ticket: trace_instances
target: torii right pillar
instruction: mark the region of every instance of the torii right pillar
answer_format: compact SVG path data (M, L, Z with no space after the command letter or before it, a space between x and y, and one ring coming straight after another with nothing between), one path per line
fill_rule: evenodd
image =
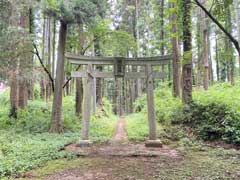
M148 147L162 147L162 145L161 141L157 139L157 134L156 119L156 115L154 105L154 87L152 66L151 65L147 65L146 67L147 87L147 100L148 114L149 132L149 140L147 140L145 144L147 148Z

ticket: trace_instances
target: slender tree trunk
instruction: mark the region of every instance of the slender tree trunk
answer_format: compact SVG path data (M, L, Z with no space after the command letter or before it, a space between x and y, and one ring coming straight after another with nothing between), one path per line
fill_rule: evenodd
M52 47L52 76L54 80L55 78L55 52L56 38L56 21L54 17L53 19L53 32Z
M210 32L210 27L211 29L209 20L207 21L208 35L208 50L209 54L208 52L209 58L209 79L211 82L212 84L214 80L213 69L213 65L212 56L211 47Z
M22 109L26 108L28 99L28 95L27 80L27 74L29 70L29 65L31 58L31 54L27 53L23 53L19 58L19 71L18 88L19 88L18 93L18 107ZM23 28L29 28L29 11L25 9L23 9L20 18L20 27ZM29 45L27 40L22 40L23 48L24 48L28 49ZM26 36L26 32L23 32L22 36Z
M208 47L208 32L206 20L206 16L205 12L202 11L201 13L202 23L203 33L202 31L203 35L203 61L204 71L203 84L204 90L208 90L209 82L209 62L208 58L209 60ZM205 6L205 0L202 0L202 5Z
M197 13L197 38L196 36L197 42L197 46L198 52L197 50L198 55L197 64L197 70L196 81L197 89L200 90L202 82L201 80L202 78L201 79L202 69L202 63L203 65L202 60L202 32L201 34L202 29L201 20L202 22L201 15L201 10L198 8L196 9Z
M76 115L79 116L82 114L82 110L83 94L83 89L82 78L76 78Z
M218 45L218 41L217 32L215 32L215 39L216 43L215 41L216 45L215 43L215 48L216 56L215 54L216 58L215 56L216 60L216 67L217 81L220 81L219 66L219 60Z
M160 8L161 6L160 11L160 18L161 16L160 25L160 40L161 42L160 45L161 43L160 48L160 52L162 56L165 54L164 38L164 0L160 0ZM164 65L162 65L162 72L166 71L165 70ZM165 81L165 77L164 76L162 80Z
M173 36L171 40L173 51L173 61L172 65L173 69L173 96L176 97L180 97L180 81L179 74L180 76L179 69L179 53L178 40L176 36L174 36ZM172 12L172 14L170 18L170 20L172 23L172 33L175 35L177 34L177 20L176 11L174 12ZM174 3L170 3L170 7L173 8L175 7L175 5Z
M60 133L63 132L62 119L62 102L63 90L62 86L64 81L64 58L66 41L67 29L67 24L63 21L61 19L60 24L59 40L58 47L58 57L56 73L55 88L53 101L52 112L51 123L50 132Z
M31 79L28 79L28 99L30 100L34 100L35 96L34 98L34 87L35 79L33 75ZM34 30L35 29L34 24L34 13L32 8L30 8L29 11L29 34L32 35L35 33ZM34 70L34 54L31 55L31 60L28 61L32 61L30 63L31 68L30 66L32 73Z
M52 18L48 17L47 22L47 54L48 58L47 65L48 70L51 74L51 19ZM49 101L50 97L52 93L52 89L50 80L48 79L50 78L46 78L47 81L46 86L46 101Z
M238 0L234 0L235 15L236 17L235 16L237 28L238 40L239 45L240 43L240 15L239 6L239 2ZM238 58L239 70L238 74L239 72L239 77L240 75L240 52L238 52Z
M83 96L83 83L82 78L76 78L76 96L75 111L77 116L80 116L82 114L82 110ZM83 50L84 40L83 29L83 25L81 24L79 24L79 39L80 47L79 51L81 55L83 55L82 48Z
M43 26L43 30L42 43L42 47L43 45L42 50L42 60L45 65L45 45L46 29L46 19L44 16ZM46 96L46 91L45 86L46 88L45 83L46 85L45 80L45 75L43 75L41 76L40 85L40 96L42 100L44 100Z
M234 85L235 84L234 79L234 72L235 66L234 68L233 52L233 48L231 43L229 39L226 37L227 39L225 41L226 44L225 44L228 57L227 58L227 63L228 77L228 81L232 84L230 85ZM230 7L229 5L226 10L226 17L225 24L227 30L228 28L228 32L232 33L232 19Z
M183 45L184 55L182 73L182 80L183 84L182 97L183 103L187 104L191 103L192 99L192 45L191 22L191 0L183 0Z
M18 90L17 73L17 66L15 69L14 68L10 74L10 103L11 107L10 110L9 117L17 118L18 101Z

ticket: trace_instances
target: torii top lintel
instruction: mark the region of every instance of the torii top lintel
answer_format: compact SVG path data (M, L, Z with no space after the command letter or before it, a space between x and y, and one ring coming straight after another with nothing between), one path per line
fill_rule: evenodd
M172 57L171 55L160 56L152 57L142 57L134 58L116 57L92 57L75 55L68 53L66 53L65 57L69 60L71 64L84 65L90 64L95 65L114 65L118 62L120 61L124 63L124 65L133 65L137 66L154 65L164 65L168 64Z

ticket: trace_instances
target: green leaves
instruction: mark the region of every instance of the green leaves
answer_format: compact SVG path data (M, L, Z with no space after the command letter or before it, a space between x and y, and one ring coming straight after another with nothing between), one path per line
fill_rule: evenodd
M94 17L98 14L103 14L103 13L105 9L104 7L98 8L99 6L99 2L95 0L46 0L42 0L42 7L45 12L49 15L51 16L55 16L57 18L66 22L73 23L71 22L79 23L83 23L87 24L92 21ZM104 0L101 4L105 4Z

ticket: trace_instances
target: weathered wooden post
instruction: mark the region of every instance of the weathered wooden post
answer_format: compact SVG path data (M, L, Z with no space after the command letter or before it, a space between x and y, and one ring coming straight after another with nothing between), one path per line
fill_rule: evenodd
M146 69L147 85L147 100L148 114L149 132L149 139L146 143L146 146L149 147L161 147L162 145L161 141L159 140L157 140L157 134L156 121L156 117L154 105L154 87L152 66L150 65L146 65Z
M96 115L97 111L97 101L96 86L96 77L94 77L93 80L93 114Z
M84 93L83 109L82 124L81 137L82 135L79 145L81 147L88 146L92 143L91 142L89 139L89 129L90 125L91 107L91 89L93 81L92 66L91 64L88 64L87 69L87 78L84 80L86 81Z

